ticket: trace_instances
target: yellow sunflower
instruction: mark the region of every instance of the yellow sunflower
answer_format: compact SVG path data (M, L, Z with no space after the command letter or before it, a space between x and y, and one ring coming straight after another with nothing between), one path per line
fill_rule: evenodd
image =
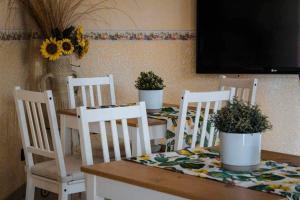
M62 50L63 54L68 55L72 54L74 51L74 47L70 39L66 39L66 38L62 40L61 43Z
M62 52L61 43L56 40L56 39L51 37L51 38L44 40L41 46L40 47L40 51L43 57L50 60L50 61L54 61L58 59L62 54Z
M87 46L86 45L87 40L85 39L80 40L82 41L78 41L79 46L83 47Z
M83 37L83 27L82 26L78 26L75 32L76 32L76 38L78 43L80 44L81 41L82 43Z
M77 32L81 34L83 34L84 31L82 26L80 24L77 28Z
M86 54L87 54L87 53L89 49L89 41L86 39L84 39L84 46L81 46L80 44L81 49L78 55L80 59Z

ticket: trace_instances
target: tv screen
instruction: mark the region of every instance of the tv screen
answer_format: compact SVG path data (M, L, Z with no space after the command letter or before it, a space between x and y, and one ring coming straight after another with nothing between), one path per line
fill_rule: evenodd
M234 73L265 74L269 73L292 74L300 74L299 46L300 48L299 28L300 0L201 0L197 0L197 73Z

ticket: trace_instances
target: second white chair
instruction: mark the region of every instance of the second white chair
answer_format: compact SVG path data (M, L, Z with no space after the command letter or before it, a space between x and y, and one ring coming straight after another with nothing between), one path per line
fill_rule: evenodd
M214 145L213 142L217 135L215 128L212 125L207 133L207 127L209 116L212 113L216 113L221 107L223 101L229 101L233 100L235 93L235 89L231 87L231 90L226 91L204 92L196 92L184 91L181 102L177 128L176 127L176 131L175 150L179 150L185 147L183 147L184 134L186 122L186 118L188 107L190 103L196 103L197 105L195 112L196 114L194 122L194 127L193 131L192 138L191 148L195 148L197 139L199 133L200 131L200 146L203 147L206 139L208 141L207 146L209 147ZM205 104L204 114L203 121L201 125L201 129L199 132L199 124L202 106ZM211 106L213 106L212 112L211 112Z
M82 104L76 106L89 106L93 107L96 106L100 106L104 103L103 102L101 91L101 87L105 85L109 85L110 99L110 104L114 105L116 104L115 91L114 87L113 74L112 76L111 74L106 76L100 77L77 78L74 78L71 76L68 77L67 85L68 89L69 107L70 108L76 108L75 91L76 87L80 89L81 93ZM96 95L94 94L94 90L96 90ZM88 90L88 93L85 91Z
M111 74L106 76L98 77L75 78L71 76L67 77L67 84L69 104L69 109L73 109L79 106L84 106L95 107L103 105L103 100L106 99L102 94L103 90L103 86L109 86L109 94L110 100L107 104L115 105L116 103L115 91L114 84L113 75ZM79 139L77 130L72 130L71 138L66 138L65 134L62 130L62 135L64 147L65 147L66 140L70 139L72 147L76 150L79 145ZM63 127L65 119L61 119L62 120L61 127L63 131L65 127ZM77 100L75 93L76 89L78 93L77 96L81 98Z
M258 82L258 79L254 79L236 78L228 78L225 76L221 76L220 79L219 89L222 90L224 90L230 88L235 88L236 90L235 95L239 100L243 100L250 103L251 105L255 105L256 101L256 94Z

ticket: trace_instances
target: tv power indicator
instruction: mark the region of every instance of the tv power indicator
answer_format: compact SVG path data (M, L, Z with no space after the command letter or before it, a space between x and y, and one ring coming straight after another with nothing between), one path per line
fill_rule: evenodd
M278 70L276 69L271 69L272 74L273 73L278 72Z

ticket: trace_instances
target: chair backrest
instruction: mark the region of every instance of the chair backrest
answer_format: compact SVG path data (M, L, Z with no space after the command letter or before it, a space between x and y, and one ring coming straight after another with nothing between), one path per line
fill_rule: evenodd
M33 154L38 155L56 160L58 170L58 174L62 177L66 177L66 172L64 160L58 127L55 108L52 93L51 91L39 92L35 92L31 91L21 90L20 87L15 87L14 95L19 124L23 146L27 168L29 170L34 164L33 158ZM50 128L50 136L49 138L46 128L44 116L48 117ZM47 113L42 112L46 110Z
M117 104L116 103L114 86L113 75L112 76L111 74L106 76L100 77L78 78L74 78L71 76L68 77L67 85L68 89L69 107L72 108L76 108L75 93L75 87L80 88L82 101L82 105L80 106L90 106L92 107L97 106L101 106L102 104L101 86L105 85L109 85L110 95L110 102L113 105ZM96 97L94 94L94 89L96 92ZM86 88L88 88L88 93L87 95Z
M220 90L224 90L228 88L235 88L236 90L236 98L240 100L243 100L250 103L251 105L255 105L256 101L256 92L258 83L258 79L252 79L228 78L225 76L221 76L220 79L220 83L219 88Z
M127 119L136 118L138 121L139 133L141 140L141 144L142 150L144 154L150 154L151 150L147 117L145 103L141 102L136 105L131 106L110 108L88 109L85 107L81 107L77 108L77 114L80 126L79 130L80 136L81 148L81 152L83 160L83 165L90 165L94 163L93 159L89 127L89 123L94 122L99 123L100 129L101 134L99 134L101 141L102 145L102 149L104 162L110 162L109 149L108 150L107 137L106 122L110 122L114 149L115 160L120 160L121 158L119 142L118 133L117 125L117 121L121 123L122 129L123 134L126 157L128 158L132 157L128 130Z
M184 133L186 124L186 119L189 103L196 103L195 114L194 126L192 135L192 139L191 148L195 148L197 138L200 133L200 146L203 147L206 139L208 140L207 147L213 146L213 140L216 136L217 132L213 126L210 126L208 133L207 131L207 127L209 116L210 114L215 113L220 109L224 101L231 101L234 97L235 93L235 89L231 87L231 90L226 91L204 92L196 92L184 91L181 102L178 121L176 131L175 149L179 150L183 148ZM205 105L204 110L203 122L199 131L199 124L202 107Z

